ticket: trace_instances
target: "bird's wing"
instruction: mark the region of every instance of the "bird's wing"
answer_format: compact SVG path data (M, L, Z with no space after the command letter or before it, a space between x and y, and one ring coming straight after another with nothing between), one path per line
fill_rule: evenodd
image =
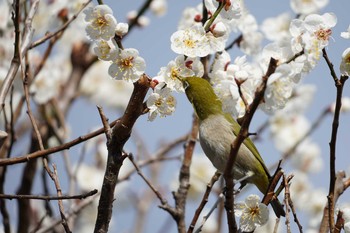
M250 150L260 163L263 168L267 174L270 179L271 176L268 169L265 164L261 156L251 139L248 137L243 142L246 147ZM241 127L233 118L230 114L225 114L225 118L232 124L233 131L235 135L238 135L241 128Z

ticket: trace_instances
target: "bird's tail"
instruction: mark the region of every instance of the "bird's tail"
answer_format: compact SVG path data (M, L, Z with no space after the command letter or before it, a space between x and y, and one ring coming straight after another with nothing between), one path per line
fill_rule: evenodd
M285 211L283 207L283 206L278 199L275 199L271 201L271 205L277 217L280 218L281 216L285 217Z

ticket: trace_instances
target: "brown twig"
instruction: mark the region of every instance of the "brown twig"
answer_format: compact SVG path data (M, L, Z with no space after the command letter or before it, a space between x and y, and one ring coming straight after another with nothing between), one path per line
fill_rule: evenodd
M289 212L290 214L289 202L290 196L289 185L285 175L283 175L283 180L285 188L285 195L284 202L286 207L284 208L286 209L285 224L287 229L287 233L291 233L290 220Z
M233 47L236 43L239 48L240 44L243 40L243 34L240 34L237 38L232 41L225 49L225 51L227 51L232 48L233 48Z
M50 201L53 200L57 200L76 199L84 199L90 196L91 196L95 195L98 191L95 189L91 191L83 194L77 195L68 195L52 196L34 195L16 195L4 194L0 194L0 199L7 199L11 200L16 199L33 199Z
M173 217L177 224L177 228L179 233L186 233L185 214L186 200L188 192L190 185L189 178L190 180L190 167L198 133L199 128L198 123L198 118L195 116L193 116L192 129L188 141L185 146L184 158L182 165L180 169L179 180L179 186L176 192L172 192L175 200L175 208L168 206L170 205L165 205L159 206L163 209L170 213L172 217Z
M138 21L141 16L146 12L153 0L146 0L139 10L138 11L138 12L135 18L131 19L129 23L129 31L131 31L134 27L138 25Z
M36 1L33 1L27 18L25 24L25 28L21 45L21 47L16 39L15 45L15 49L14 56L11 62L11 65L7 74L4 80L0 90L0 113L2 112L5 104L5 99L12 85L19 67L20 66L19 53L23 54L27 54L26 53L28 49L33 35L32 22L34 16L37 10L39 4L39 0L34 0ZM15 27L19 26L19 25L15 19ZM17 11L16 9L17 14L18 20L19 18L19 10ZM19 33L16 28L16 32L15 34ZM15 1L18 2L19 5L19 1Z
M84 3L77 13L75 14L67 21L57 30L55 32L49 33L45 33L47 34L43 37L32 43L31 44L29 47L29 49L35 48L36 47L42 44L46 41L59 34L65 30L78 16L81 12L92 0L88 0L88 1Z
M50 148L40 151L36 151L23 156L15 157L11 157L7 159L0 159L0 166L3 166L27 162L36 158L38 158L51 154L64 150L68 149L83 142L95 137L103 133L104 133L104 129L100 128L90 133L77 137L77 138L70 141L61 145ZM121 119L118 119L110 123L110 126L113 127Z
M148 186L150 188L160 201L162 205L167 205L168 203L167 201L155 187L144 175L137 164L134 160L133 156L134 155L130 154L125 155L127 156L133 165L136 170L138 174L145 182Z
M148 90L150 86L150 79L144 73L137 82L134 83L134 89L127 107L123 115L110 130L106 133L108 154L106 169L101 190L101 195L98 207L98 212L94 232L99 233L108 232L109 224L112 214L112 208L114 200L114 192L118 179L120 169L125 158L123 151L124 144L126 143L130 136L132 128L139 116L141 116L144 112L144 107L143 102ZM102 122L106 121L105 117L101 115ZM106 132L108 128L103 130Z
M349 186L350 182L350 178L349 178L345 180L343 179L347 176L346 175L344 171L339 171L338 173L337 171L336 178L334 192L334 203L336 203L338 199ZM324 209L323 212L322 220L321 220L319 232L321 233L325 233L329 232L329 205L327 204Z
M76 215L86 207L92 203L98 196L97 195L86 198L77 205L67 212L66 216L68 219L71 218ZM55 227L61 223L61 219L60 218L51 222L50 225L45 226L34 233L43 233L52 232L54 227Z
M344 222L343 213L342 211L338 211L336 223L334 229L334 233L340 233L344 226Z
M66 233L71 233L71 231L68 225L67 218L64 213L64 208L63 203L61 198L60 200L59 198L58 203L61 219L61 223L64 228ZM55 164L53 164L53 181L54 181L57 192L57 196L60 197L62 196L62 190L60 186L60 183L58 177L57 168Z
M331 139L329 144L330 148L330 175L329 192L327 197L328 201L328 212L329 228L332 233L334 229L334 221L335 219L334 214L335 202L334 191L335 193L336 173L335 163L336 155L336 151L337 133L339 125L339 119L340 115L341 103L343 88L345 83L349 76L341 76L339 80L336 74L333 65L329 59L325 48L322 51L325 60L329 68L330 72L335 84L337 92L336 93L336 101L333 121L332 126Z
M284 174L280 166L281 164L281 159L274 175L271 177L269 185L264 197L261 202L267 205L274 199L278 199L277 198L276 196L280 193L275 194L275 190L278 183L281 178ZM281 192L283 190L278 190L278 192ZM284 185L283 187L285 187Z
M250 123L257 108L263 98L269 76L274 73L277 67L277 60L271 58L268 69L266 73L262 78L262 82L261 83L256 90L254 100L249 106L243 118L241 128L239 133L234 141L231 145L231 150L224 173L224 177L226 185L226 201L225 205L228 224L230 233L237 231L237 226L235 220L233 208L234 203L233 196L233 187L234 189L232 168L234 165L237 154L240 147L243 142L249 135L248 131Z
M221 174L220 172L216 171L214 175L212 177L210 181L207 185L206 190L198 207L196 210L191 222L191 223L187 231L187 233L192 233L199 217L203 209L208 201L208 198L211 192L213 186L219 178L220 178Z

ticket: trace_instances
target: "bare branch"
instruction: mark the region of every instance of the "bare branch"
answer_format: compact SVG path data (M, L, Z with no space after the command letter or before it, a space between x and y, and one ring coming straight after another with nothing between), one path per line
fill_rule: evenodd
M192 233L196 224L197 221L203 209L208 201L208 198L211 192L213 186L219 178L220 178L221 174L220 172L216 171L214 175L212 177L210 181L207 185L206 191L205 192L202 198L202 200L200 204L196 210L190 225L187 231L187 233Z

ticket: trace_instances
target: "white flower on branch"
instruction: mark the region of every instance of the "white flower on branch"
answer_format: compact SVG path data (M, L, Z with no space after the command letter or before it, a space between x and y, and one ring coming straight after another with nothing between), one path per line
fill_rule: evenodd
M251 232L255 230L255 228L263 225L267 223L269 218L269 212L268 208L265 204L261 203L260 204L260 200L259 196L255 195L249 195L245 200L245 202L237 202L235 205L235 215L240 218L240 229L244 232Z
M129 29L129 25L126 23L118 23L116 27L116 34L120 37L122 37L127 34Z
M169 88L178 92L182 92L184 91L182 83L179 79L181 77L191 77L195 76L198 77L202 77L204 73L204 69L203 65L198 58L193 58L187 57L186 59L184 55L178 55L175 60L170 61L166 67L162 67L161 69L155 78L158 82L165 82Z
M118 80L123 80L133 82L137 81L142 74L144 73L146 66L145 62L143 58L139 56L139 51L133 48L129 48L123 50L119 49L115 59L109 68L108 72L110 76Z
M176 100L171 94L171 89L167 87L164 83L159 84L155 87L154 91L149 97L146 102L147 106L149 109L149 115L148 120L153 121L156 117L158 114L161 117L167 116L172 114L175 110L176 104Z
M288 13L283 13L275 17L265 19L261 25L261 29L264 34L266 38L272 41L277 41L286 38L290 38L289 27L291 20L291 15Z
M106 5L97 5L99 6L91 7L88 8L84 11L85 15L85 21L88 23L86 27L86 32L89 37L93 40L97 40L101 39L106 40L110 40L115 35L115 31L117 23L117 20L114 18L112 9Z
M313 57L316 61L320 59L321 55L321 50L328 45L329 40L332 34L332 28L336 25L337 21L337 17L332 13L326 13L322 15L314 14L308 15L304 20L298 19L292 20L290 27L290 31L293 38L293 43L296 44L294 47L299 44L299 49L300 51L300 46L304 48L304 51L306 55Z
M94 43L93 48L94 53L98 56L99 59L106 61L110 61L116 59L118 51L116 48L116 46L114 40L104 41L106 40L99 40Z
M203 27L199 25L196 25L191 27L184 30L179 30L172 34L171 39L171 48L175 53L179 54L183 54L189 57L203 57L208 55L211 51L209 40L206 36L206 33Z

